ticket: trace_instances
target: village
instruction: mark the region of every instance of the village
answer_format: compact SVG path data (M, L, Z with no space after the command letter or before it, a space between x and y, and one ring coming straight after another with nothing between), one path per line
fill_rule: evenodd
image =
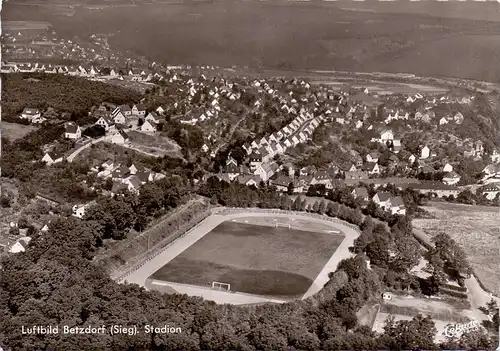
M73 146L61 148L58 142L44 146L41 160L49 166L63 162L75 162L80 152L99 143L105 143L140 152L146 156L158 157L153 148L141 147L139 140L150 137L152 141L166 139L164 131L172 120L202 129L205 139L199 150L193 150L210 163L225 149L226 159L216 172L207 168L201 177L192 181L196 183L214 176L223 181L258 187L262 183L271 185L279 192L291 194L309 194L312 190L323 192L348 187L355 198L366 203L372 201L382 209L392 214L405 215L405 205L402 198L382 190L369 197L368 190L394 185L399 190L410 188L428 196L445 199L456 199L464 190L473 189L490 201L497 199L500 192L500 152L495 148L486 150L483 141L468 138L455 141L454 148L460 152L463 159L487 161L480 178L463 184L459 162L443 155L437 143L420 144L410 152L405 139L406 131L401 125L425 126L437 130L451 126L462 126L468 117L458 110L454 113L437 113L444 106L469 106L475 96L446 94L425 96L421 93L404 96L370 94L367 88L357 88L347 85L336 91L324 86L313 86L304 80L258 79L206 77L203 73L193 77L180 70L119 70L80 65L76 67L30 64L24 65L12 63L2 66L3 72L38 73L73 75L95 80L125 80L159 85L160 95L165 86L174 85L176 89L175 101L171 105L155 104L154 100L143 98L140 103L116 105L105 101L88 112L95 122L85 125L69 122L64 123L64 139ZM335 126L345 132L351 130L367 136L365 152L349 152L342 162L301 166L293 150L312 146L318 149L316 137L318 131L329 126ZM97 190L104 196L118 196L127 191L138 194L142 185L164 178L164 174L133 164L126 165L109 160L89 170L108 185ZM244 126L250 116L265 115L271 110L281 118L281 128L271 133L247 133L246 141L239 146L245 155L233 158L232 133L236 133L233 109L235 102L246 107L237 122ZM41 127L50 123L44 111L32 106L26 106L18 118ZM73 215L82 219L92 202L73 204Z

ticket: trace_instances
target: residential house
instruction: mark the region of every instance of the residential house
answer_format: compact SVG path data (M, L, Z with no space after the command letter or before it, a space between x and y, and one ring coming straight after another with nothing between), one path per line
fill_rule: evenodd
M412 164L416 161L416 156L412 154L408 159L409 163Z
M358 187L354 189L353 188L352 194L354 197L354 198L363 200L368 201L369 197L369 195L367 189L364 187Z
M383 131L380 136L380 141L384 143L390 141L394 140L394 135L392 130L388 129Z
M111 173L112 179L112 180L121 181L130 175L130 171L129 168L124 165L121 165L121 166L117 168Z
M371 152L373 153L369 153L366 157L366 161L372 163L377 163L379 158L379 154L376 152Z
M145 121L150 121L155 123L156 124L160 123L160 122L162 119L157 113L153 112L149 112L145 118Z
M500 153L498 149L494 149L492 152L492 154L490 156L492 162L495 163L496 163L500 162Z
M439 125L445 125L449 123L451 122L449 121L454 121L453 117L449 116L446 116L442 117L439 121Z
M354 172L349 171L347 172L345 172L345 179L348 180L364 180L369 179L369 175L368 172L364 171L352 171Z
M403 200L400 196L395 196L397 197L391 197L388 202L387 205L388 209L390 210L391 214L404 215L406 214L405 206Z
M132 164L129 168L129 170L130 174L134 175L140 172L144 172L144 167L141 166L137 164Z
M258 152L253 151L249 156L250 168L253 173L262 162L262 155Z
M424 146L421 151L421 157L419 158L423 159L426 159L430 157L430 148L428 146Z
M424 194L437 197L447 197L452 196L456 197L459 194L460 190L458 187L451 185L447 185L442 183L429 181L430 182L422 182L419 184L410 184L405 187L407 187Z
M120 107L116 107L111 114L111 116L110 116L113 120L115 124L122 124L122 125L126 124L126 118Z
M113 119L111 119L111 117L104 116L100 118L97 120L96 125L101 125L103 128L104 126L105 131L112 131L116 129L115 127L115 123Z
M65 130L64 137L67 139L76 140L80 138L81 138L81 128L75 123L73 122L69 122L65 124Z
M151 121L152 120L146 120L141 126L141 131L145 132L154 133L157 131L157 125L156 123Z
M10 253L17 253L24 252L28 246L28 245L31 240L31 238L27 236L26 236L18 239L17 239L15 243L11 245L8 251Z
M464 120L464 115L463 117L462 113L458 112L453 118L455 123L459 125L461 125L462 124Z
M229 178L230 181L234 180L240 173L240 170L236 163L228 163L225 168L224 173L228 174Z
M377 163L371 162L367 162L362 166L362 170L366 172L368 172L368 174L373 175L380 174L380 167Z
M111 191L112 196L120 195L127 191L128 191L128 185L120 181L114 181L113 184Z
M288 186L289 188L290 183L293 183L293 179L284 175L282 175L275 179L270 181L270 184L276 187L276 190L280 192L284 192L288 191Z
M96 201L92 201L86 204L76 205L75 204L72 208L72 215L78 218L82 219L84 216L87 210L92 206L96 204Z
M156 110L156 112L162 115L164 114L165 110L162 106L159 106Z
M21 114L20 118L30 120L28 121L32 121L34 119L38 119L41 117L41 113L38 109L34 108L24 108Z
M260 177L262 181L266 181L272 177L279 169L279 167L276 163L272 162L274 163L263 163L258 166L254 173L254 174L259 176Z
M50 152L46 152L42 158L41 161L45 162L46 164L50 166L50 165L61 162L64 160L64 155L60 153Z
M111 170L114 166L114 164L112 160L108 160L102 164L101 167L105 170Z
M142 182L137 176L133 175L129 177L123 183L127 185L127 190L131 192L137 194L139 191L140 186L141 188Z
M260 177L254 175L248 174L240 174L236 179L237 182L246 186L253 186L257 187L261 180L260 181Z
M373 202L374 202L385 210L387 210L390 208L389 205L390 202L389 201L391 198L391 193L389 192L377 192L373 198Z
M448 173L453 171L453 166L448 163L446 163L443 167L441 171L444 172Z
M482 195L486 197L486 199L490 200L494 200L498 195L500 192L500 183L495 183L497 184L491 184L481 188L481 191Z
M401 142L399 139L394 139L392 142L392 151L395 153L399 153L401 150L402 149Z
M111 142L115 144L119 144L122 145L129 142L129 135L122 130L118 130L112 137Z
M328 172L324 170L320 170L315 173L314 174L310 184L312 185L317 184L322 184L326 185L329 181L330 182L331 177Z
M301 176L314 175L317 171L316 167L314 166L307 166L300 169L300 174Z
M490 164L483 169L482 173L484 174L483 181L488 180L486 179L496 178L500 177L500 164Z
M447 185L453 185L457 184L460 180L460 177L456 172L452 171L443 176L443 183Z

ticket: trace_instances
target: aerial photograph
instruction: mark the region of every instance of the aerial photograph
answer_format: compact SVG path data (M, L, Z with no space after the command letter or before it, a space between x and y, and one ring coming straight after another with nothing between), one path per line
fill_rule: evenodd
M500 350L500 1L318 0L2 0L1 4L0 175L0 351L183 351Z

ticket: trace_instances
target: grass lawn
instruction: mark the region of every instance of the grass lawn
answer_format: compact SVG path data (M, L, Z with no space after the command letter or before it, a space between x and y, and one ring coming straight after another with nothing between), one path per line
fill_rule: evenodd
M436 202L431 202L428 206L422 207L435 217L428 219L413 219L413 227L423 230L427 235L434 236L442 231L448 234L461 245L467 254L470 262L479 278L490 291L497 291L500 287L500 276L498 269L500 262L499 248L500 244L499 209L494 207L478 206L455 204Z
M2 132L2 136L7 138L12 141L23 138L26 135L32 131L38 128L30 125L24 125L20 124L1 121L0 124L0 128Z
M281 227L260 226L238 222L224 222L217 227L151 276L154 279L204 286L210 286L213 281L231 284L231 290L254 294L292 298L299 297L305 293L333 253L344 239L343 235L324 234Z

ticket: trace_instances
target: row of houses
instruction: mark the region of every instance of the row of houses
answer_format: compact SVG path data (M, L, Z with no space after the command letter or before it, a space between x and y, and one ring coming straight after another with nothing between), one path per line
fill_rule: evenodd
M128 78L132 81L143 82L149 82L156 79L161 80L166 77L160 72L154 72L147 69L126 68L120 69L105 67L101 68L93 65L80 65L76 66L60 65L48 65L36 63L6 63L2 65L1 73L32 73L61 74L90 78L102 76L119 79Z
M244 144L243 147L249 156L251 163L267 162L275 156L275 155L284 153L288 148L297 146L299 143L303 143L310 139L313 132L325 119L323 115L315 117L310 114L304 113L295 118L291 123L279 131L270 135L268 138L264 137L260 139Z

